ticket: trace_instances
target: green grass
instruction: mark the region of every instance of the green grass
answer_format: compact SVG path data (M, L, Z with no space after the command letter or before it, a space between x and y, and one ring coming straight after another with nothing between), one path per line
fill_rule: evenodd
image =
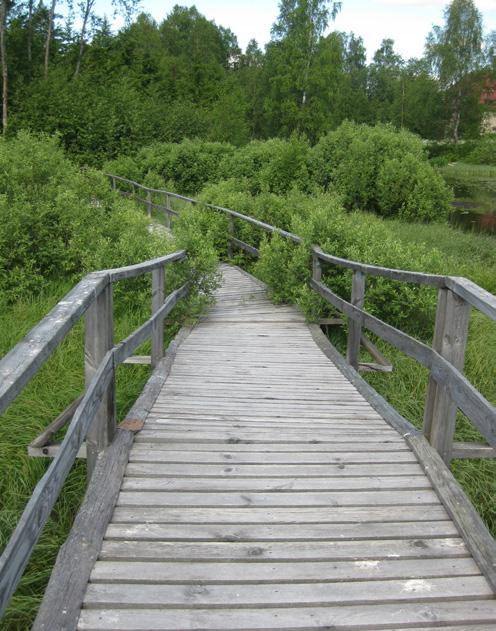
M36 484L48 467L49 460L32 458L27 455L27 446L35 436L84 390L83 326L80 322L2 417L0 427L0 550L5 546ZM59 548L67 536L85 490L86 470L84 461L77 461L70 474L6 614L0 626L7 631L22 631L30 629ZM4 354L29 331L68 290L70 286L60 284L34 299L22 301L0 312L0 355ZM149 376L150 367L126 364L117 370L117 401L118 419L122 419L141 391ZM123 307L123 297L116 296L115 338L122 339L149 317L150 306L147 301L140 305ZM146 352L145 347L138 352Z
M425 245L425 247L440 250L446 257L446 269L449 274L459 276L466 276L492 293L496 293L496 238L491 235L462 231L445 223L432 224L414 223L404 223L398 220L388 220L387 225L396 237L407 244L414 243Z

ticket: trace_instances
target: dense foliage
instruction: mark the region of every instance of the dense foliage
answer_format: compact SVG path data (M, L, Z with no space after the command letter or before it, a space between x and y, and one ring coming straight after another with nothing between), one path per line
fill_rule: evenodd
M22 129L60 134L63 144L81 163L93 165L157 142L177 142L189 137L241 146L252 140L303 134L312 144L347 119L368 124L389 122L429 138L440 139L451 129L455 109L458 135L469 137L479 135L483 107L479 102L482 86L496 71L496 49L489 39L485 52L482 43L482 24L476 18L471 27L475 34L468 54L454 45L457 35L449 21L460 3L471 11L472 0L455 0L446 17L446 28L436 28L428 39L428 56L405 61L396 53L393 39L385 38L369 63L362 38L352 33L328 32L339 5L328 0L281 0L271 40L263 51L253 39L242 53L234 33L201 15L195 7L176 6L159 24L147 14L131 15L136 2L117 0L115 4L128 9L126 25L114 34L108 21L98 17L99 5L93 0L77 3L77 11L89 11L86 28L76 33L72 22L61 24L66 0L56 0L53 12L42 3L35 6L31 0L1 1L0 6L5 8L5 55L0 49L5 88L4 125L13 132Z
M150 230L149 222L133 203L120 197L111 191L108 180L101 172L91 169L79 169L65 155L56 138L36 136L24 132L10 140L0 140L0 281L3 302L10 302L39 292L50 287L55 282L74 282L90 271L134 263L181 248L187 248L191 254L177 279L173 271L170 279L178 281L193 271L197 289L207 297L212 286L212 274L216 264L216 255L211 241L191 224L186 213L178 224L175 239L165 238L162 232Z
M178 144L156 143L138 152L135 157L121 157L104 165L107 171L145 182L152 186L166 185L183 194L199 193L205 184L234 179L237 187L254 195L261 193L285 194L292 190L307 192L332 191L338 193L345 207L350 210L359 209L372 211L387 217L397 216L407 220L428 221L445 219L448 213L451 194L443 179L428 163L422 141L415 135L405 130L399 131L388 125L369 126L345 121L337 130L326 135L313 147L302 137L294 135L289 139L273 139L266 141L252 141L239 149L227 144L187 141Z

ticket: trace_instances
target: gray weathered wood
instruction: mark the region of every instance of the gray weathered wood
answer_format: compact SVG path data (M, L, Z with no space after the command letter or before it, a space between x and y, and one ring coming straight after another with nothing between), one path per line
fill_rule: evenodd
M52 437L65 425L70 421L82 399L83 394L76 399L40 434L29 444L28 448L35 448L33 449L41 448L48 444Z
M185 260L187 255L185 251L181 250L161 257L134 265L120 268L105 270L104 273L109 275L111 282L133 278L141 275L147 272L151 272L155 269L174 262Z
M60 448L45 474L38 483L25 508L19 521L0 558L0 616L2 615L26 566L73 463L110 383L114 376L113 350L106 354L73 417Z
M463 373L465 350L467 339L471 306L461 298L448 289L440 289L439 294L433 345L435 350L459 371ZM455 430L457 407L447 387L439 383L431 376L429 382L424 418L424 434L447 464L452 458L452 447Z
M152 271L152 315L155 315L160 309L164 303L165 291L165 267L160 267ZM155 321L152 327L151 344L151 361L152 369L156 367L163 356L164 334L164 324L163 319Z
M441 275L429 274L404 270L385 268L380 266L365 264L334 256L326 253L317 246L312 246L313 253L317 255L320 260L342 267L350 269L374 276L378 276L402 282L410 282L418 284L424 284L439 288L446 286L446 277Z
M460 625L460 620L464 620L468 631L471 623L493 625L496 617L496 600L469 600L449 601L440 601L422 605L416 603L363 605L363 604L326 607L309 607L239 608L233 607L226 609L169 609L166 616L162 609L90 609L84 611L79 624L80 631L106 631L112 629L140 631L210 631L265 631L269 629L281 631L337 629L344 631L363 629L396 629L425 627L426 622L432 622L431 629L451 625Z
M440 497L445 507L464 538L470 551L492 588L496 593L496 542L490 533L475 509L437 452L432 448L424 437L419 435L407 437L407 440L418 457L426 473Z
M433 349L392 326L348 303L322 284L311 280L310 284L316 291L342 312L349 317L361 321L362 325L409 356L415 359L425 367L430 369L433 379L445 386L456 404L474 424L491 446L496 446L496 408L448 361Z
M493 448L487 445L477 443L465 442L454 442L452 450L452 458L496 458L496 449Z
M29 382L93 302L109 283L108 276L96 273L87 276L80 282L50 311L48 315L27 334L24 339L20 342L0 360L0 414L4 411Z
M357 370L360 358L361 335L361 322L357 319L350 319L348 325L347 354L347 362ZM364 309L365 289L365 274L360 271L354 271L352 281L351 304L360 309Z
M151 365L151 356L149 355L133 355L125 359L122 363L124 364Z
M75 631L88 580L100 550L104 534L115 505L133 441L133 433L122 429L118 429L116 438L100 457L69 536L60 550L33 627L33 631ZM165 355L147 383L142 393L126 416L126 421L144 421L169 374L177 349L189 334L190 329L183 328L167 348Z
M252 256L256 258L260 258L260 253L258 249L236 238L231 236L228 242L228 248L230 247L229 244L233 244L250 254ZM231 253L229 256L231 259L232 255L232 247L231 249Z
M124 340L116 346L115 358L116 364L122 364L127 358L131 356L138 347L151 337L153 329L156 323L163 321L165 317L169 314L178 302L188 294L189 290L189 283L185 283L184 285L170 293L165 300L162 305L154 314L150 319Z
M85 380L87 389L91 383L105 355L113 348L113 314L112 287L110 283L96 299L86 313L85 322ZM90 478L94 468L98 454L112 442L114 436L116 424L115 378L112 377L101 404L93 420L86 437L86 450L88 475Z

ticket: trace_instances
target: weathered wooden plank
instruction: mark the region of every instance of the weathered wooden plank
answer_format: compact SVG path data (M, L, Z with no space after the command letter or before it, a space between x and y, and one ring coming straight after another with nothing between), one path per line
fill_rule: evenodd
M361 263L334 256L326 253L317 246L312 246L312 253L322 261L363 273L372 276L379 276L387 279L418 284L425 284L434 287L445 287L447 277L439 275L403 270L387 268L379 266Z
M471 309L469 304L448 289L440 289L439 294L436 321L433 343L433 348L451 364L463 373L465 351ZM456 422L457 406L451 396L448 387L438 384L432 376L429 381L424 418L424 433L446 463L450 462L452 455L452 448Z
M342 524L289 524L283 525L245 524L156 524L152 523L130 524L110 524L106 533L106 540L163 541L215 541L219 542L264 541L287 541L345 540L396 539L443 538L457 536L458 532L452 522L447 520L424 522L392 522L347 524L344 530Z
M164 256L134 265L118 268L106 270L103 272L110 277L111 282L133 278L154 270L174 262L178 262L186 259L187 255L185 251L181 250Z
M453 442L452 457L455 458L496 458L496 449L490 447L490 446L482 444L469 442Z
M232 236L231 236L229 240L233 244L245 251L255 258L259 258L260 254L259 250L253 246L249 245L249 244L238 239Z
M387 341L431 371L431 375L436 382L446 387L457 407L463 411L486 439L491 446L496 447L496 409L469 381L452 365L443 357L433 349L392 326L348 303L322 284L311 280L311 285L319 294L350 318L360 321L364 327L370 330L383 339Z
M420 606L416 603L390 604L298 608L300 607L236 609L198 609L193 612L187 609L170 609L165 617L162 609L124 610L110 609L83 610L78 629L82 631L104 631L110 629L118 629L122 631L199 631L211 630L222 631L265 631L269 629L286 631L320 629L352 630L383 627L396 630L401 627L414 628L430 621L439 626L444 623L458 625L466 623L494 623L496 616L496 600L463 600L459 602L445 601L426 603Z
M99 457L92 477L68 538L60 550L33 627L33 631L53 631L59 629L70 631L76 628L79 615L87 583L100 549L104 534L116 502L133 440L133 432L118 429L116 439ZM181 341L189 334L190 329L182 329L167 349L166 356L151 376L142 393L128 413L126 421L144 420L170 372L173 358Z
M405 491L398 490L388 491L348 491L321 492L273 491L268 493L258 492L203 492L141 491L122 491L118 499L118 506L138 506L225 507L286 507L290 508L299 506L316 507L360 506L425 505L428 512L428 505L437 505L439 500L434 492L429 490Z
M41 448L48 444L53 436L71 419L82 399L83 395L81 395L72 402L55 420L48 425L48 427L31 442L28 447L28 452L30 448L34 449Z
M0 360L0 415L5 410L37 372L97 297L109 283L108 275L95 273L88 275L75 286L21 341Z
M98 295L86 313L85 324L84 366L86 389L90 386L97 371L106 354L113 350L113 308L112 285L108 284L104 290ZM112 441L116 430L116 423L115 374L112 374L100 405L91 423L86 436L86 454L88 479L92 475L99 453L105 449Z
M233 563L225 562L204 563L193 561L186 563L177 562L97 561L91 576L91 582L147 583L158 584L178 583L233 584L245 583L300 582L329 581L349 581L426 578L444 576L471 576L481 574L472 558L460 558L361 560L328 562L318 561L255 563L249 561Z
M496 542L489 532L479 515L437 452L432 448L424 437L419 436L407 438L409 443L422 464L426 474L431 481L446 509L457 526L478 565L495 592L496 592Z
M229 507L221 508L171 508L166 511L159 507L151 508L142 508L116 507L112 520L115 523L141 523L145 522L190 524L197 523L219 523L272 524L330 523L382 522L447 520L447 511L441 506L431 506L427 511L425 506L415 506L366 507L346 507L322 508L314 507L310 508L302 507L290 509L284 508L273 508L247 507L242 509Z
M325 453L312 453L308 454L294 453L287 454L283 453L272 453L270 457L271 464L329 464L376 463L385 462L390 463L409 462L416 463L417 461L411 451L401 451L397 452L344 452L339 454ZM244 454L224 452L213 453L203 452L163 451L155 449L143 449L135 448L130 455L130 462L169 463L200 463L265 464L267 460L267 455L263 453Z
M341 477L337 478L327 477L269 478L228 478L178 477L150 478L132 477L127 475L122 484L122 490L175 491L243 491L247 492L264 491L305 491L360 490L364 491L409 489L414 490L431 489L431 484L424 475L396 476L352 477Z
M199 561L217 560L232 561L251 559L261 562L269 561L306 560L338 560L410 558L461 557L467 556L467 548L461 538L438 538L414 540L378 540L294 542L289 546L284 542L260 542L256 545L236 542L209 543L186 543L155 541L115 541L105 540L102 545L99 559L106 560L165 560L188 561L193 558Z
M360 358L360 350L362 333L361 330L361 324L358 320L350 319L348 327L347 352L347 362L357 370ZM355 270L353 274L351 298L351 303L360 309L364 309L365 289L366 276L363 272Z
M387 475L417 475L423 471L419 464L348 464L342 463L334 465L274 465L270 464L256 465L233 465L228 463L224 465L204 464L180 464L140 463L129 463L126 473L128 475L148 477L183 476L243 477L247 476L256 477L292 477L296 476L337 477Z
M165 296L165 267L160 267L152 271L152 315L156 314L163 305ZM164 322L162 318L154 322L152 326L151 341L151 362L152 368L155 368L163 356L164 347Z
M163 607L165 602L168 608L185 607L192 609L207 607L241 608L248 607L282 607L290 603L294 606L324 606L354 604L406 603L411 602L422 603L434 600L456 600L486 598L492 597L492 591L482 576L471 577L439 578L423 579L333 583L273 583L270 588L251 584L245 585L211 585L207 588L200 585L195 589L188 585L89 584L84 603L86 608L119 607L131 609L146 607Z

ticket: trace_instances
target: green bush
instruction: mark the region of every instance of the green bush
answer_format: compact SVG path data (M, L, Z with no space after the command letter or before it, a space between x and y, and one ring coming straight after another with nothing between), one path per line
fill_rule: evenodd
M345 207L349 209L371 210L384 216L402 215L403 219L425 221L445 219L449 212L450 190L427 162L421 139L410 132L395 129L389 125L366 126L346 121L336 130L323 137L312 151L310 168L314 181L326 190L334 190L341 194Z
M236 150L232 156L228 156L221 162L220 173L223 179L233 178L245 182L248 189L254 194L265 192L280 194L284 194L293 189L308 190L310 185L307 164L310 148L307 142L303 139L294 136L287 140L274 138L266 141L253 141L247 145Z
M102 174L90 169L81 171L66 158L56 139L23 132L11 140L0 140L0 267L2 271L0 283L3 299L9 302L38 291L55 280L67 279L74 280L95 269L124 265L155 256L164 251L164 239L149 233L147 220L131 202L120 198L110 190L108 179Z
M493 134L478 141L475 147L466 157L465 162L471 164L496 166L496 135Z

